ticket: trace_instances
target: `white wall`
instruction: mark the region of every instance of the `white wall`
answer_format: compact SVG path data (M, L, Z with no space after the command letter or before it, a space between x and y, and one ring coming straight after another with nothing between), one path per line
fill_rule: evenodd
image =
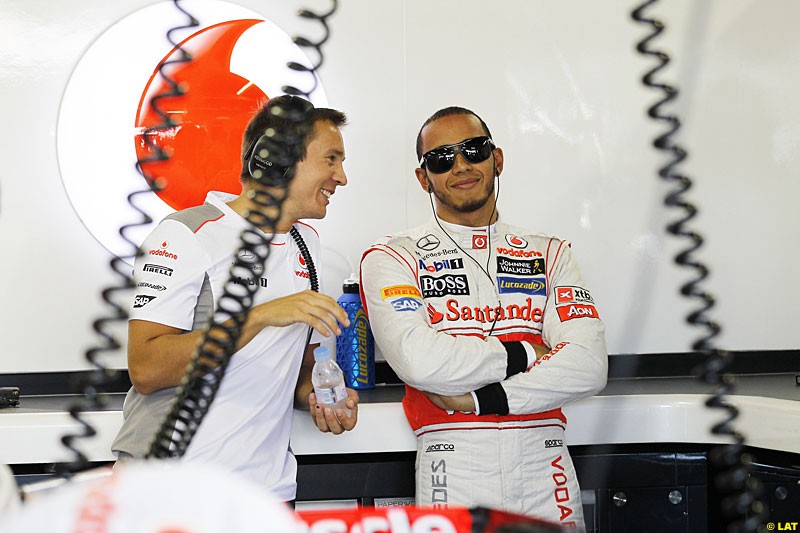
M639 77L654 64L634 52L634 43L648 31L629 19L636 2L617 0L340 0L321 73L330 105L346 111L351 122L345 131L349 185L335 196L327 219L318 224L326 249L325 291L334 296L363 249L377 236L426 220L431 215L428 200L414 180L414 140L420 124L436 109L450 104L469 107L484 117L507 157L499 199L504 220L570 239L606 324L610 353L683 352L703 331L685 326L685 314L694 307L676 293L690 273L673 265L673 257L682 244L665 233L664 225L675 216L661 204L668 187L655 174L665 158L651 148L651 140L661 129L646 117L645 110L658 96L642 87ZM800 292L791 275L800 256L800 108L796 99L800 89L800 40L793 26L800 16L797 0L669 0L648 11L667 22L667 32L653 44L668 51L674 60L662 77L681 88L680 100L672 108L685 124L677 138L691 153L682 170L696 182L688 197L701 211L693 226L708 240L696 256L712 269L705 287L719 302L710 315L723 325L720 347L738 350L800 348L800 328L794 327ZM152 3L144 0L59 2L43 0L5 0L0 8L0 161L0 244L4 254L0 266L0 373L84 369L83 352L101 341L91 330L91 321L109 314L99 290L118 281L107 264L112 256L86 228L65 191L57 155L59 106L71 75L86 50L116 21ZM232 2L263 15L293 35L316 30L293 15L298 7L328 8L325 0L301 2L241 0ZM141 48L134 43L118 51L119 63L138 61ZM120 351L106 359L113 366L126 366ZM87 117L111 111L87 108ZM117 79L96 80L113 89ZM97 156L88 141L84 157ZM114 329L124 343L124 327ZM117 201L98 195L97 203ZM136 162L131 143L130 165Z

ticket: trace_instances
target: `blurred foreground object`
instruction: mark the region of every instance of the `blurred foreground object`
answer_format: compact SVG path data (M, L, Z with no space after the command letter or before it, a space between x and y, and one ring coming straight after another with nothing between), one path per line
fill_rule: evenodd
M216 532L237 533L276 531L291 533L305 530L284 502L279 501L254 484L216 467L191 463L183 464L167 460L155 462L131 462L118 465L111 475L83 483L73 482L20 506L16 511L0 515L0 531L46 531L50 533L70 533L86 531L116 533L161 533L165 532L208 533Z

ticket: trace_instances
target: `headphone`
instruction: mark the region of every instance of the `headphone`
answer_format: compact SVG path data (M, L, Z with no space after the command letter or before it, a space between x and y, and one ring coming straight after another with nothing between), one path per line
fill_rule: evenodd
M247 163L248 171L252 178L262 184L273 186L282 186L288 184L294 174L291 172L294 161L285 144L277 142L274 138L267 135L262 135L251 143L243 158Z
M251 177L260 183L271 186L286 186L294 175L294 167L305 148L300 145L305 136L301 134L279 134L272 128L269 133L261 136L252 142L242 159L248 162L247 168ZM300 125L304 123L310 128L309 121L312 117L311 112L314 108L313 104L307 100L295 95L280 96L280 104L269 111L274 115L279 116L282 120Z

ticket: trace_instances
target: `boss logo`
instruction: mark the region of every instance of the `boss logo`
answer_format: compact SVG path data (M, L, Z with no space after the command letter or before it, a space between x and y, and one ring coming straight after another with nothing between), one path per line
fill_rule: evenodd
M440 277L424 276L419 277L423 297L427 298L434 297L440 297L446 295L469 295L469 288L466 275L454 275L448 274Z

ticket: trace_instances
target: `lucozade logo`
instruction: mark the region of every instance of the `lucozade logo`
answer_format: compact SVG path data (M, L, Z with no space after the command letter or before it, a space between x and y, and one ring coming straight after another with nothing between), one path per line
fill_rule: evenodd
M283 30L256 12L231 3L215 0L195 0L186 9L200 22L198 27L173 31L171 38L192 55L192 62L167 64L163 74L179 82L186 91L182 96L163 98L156 105L177 124L153 135L153 140L170 154L169 161L144 164L144 171L165 181L166 187L157 193L147 193L136 198L136 205L148 213L154 222L129 229L125 234L139 245L157 222L174 210L202 203L208 189L238 193L243 129L260 102L282 93L282 86L293 85L304 89L313 86L308 73L294 71L285 66L290 60L311 67L311 62ZM163 123L150 99L168 86L158 69L160 62L179 58L165 37L168 30L187 25L187 17L171 3L161 2L129 14L103 32L78 61L65 90L60 107L56 136L60 172L71 206L90 233L115 256L128 257L134 252L118 233L121 226L139 221L142 217L128 204L127 195L147 189L147 184L136 168L136 160L151 155L143 140L144 129ZM328 105L320 80L310 99L317 106Z

